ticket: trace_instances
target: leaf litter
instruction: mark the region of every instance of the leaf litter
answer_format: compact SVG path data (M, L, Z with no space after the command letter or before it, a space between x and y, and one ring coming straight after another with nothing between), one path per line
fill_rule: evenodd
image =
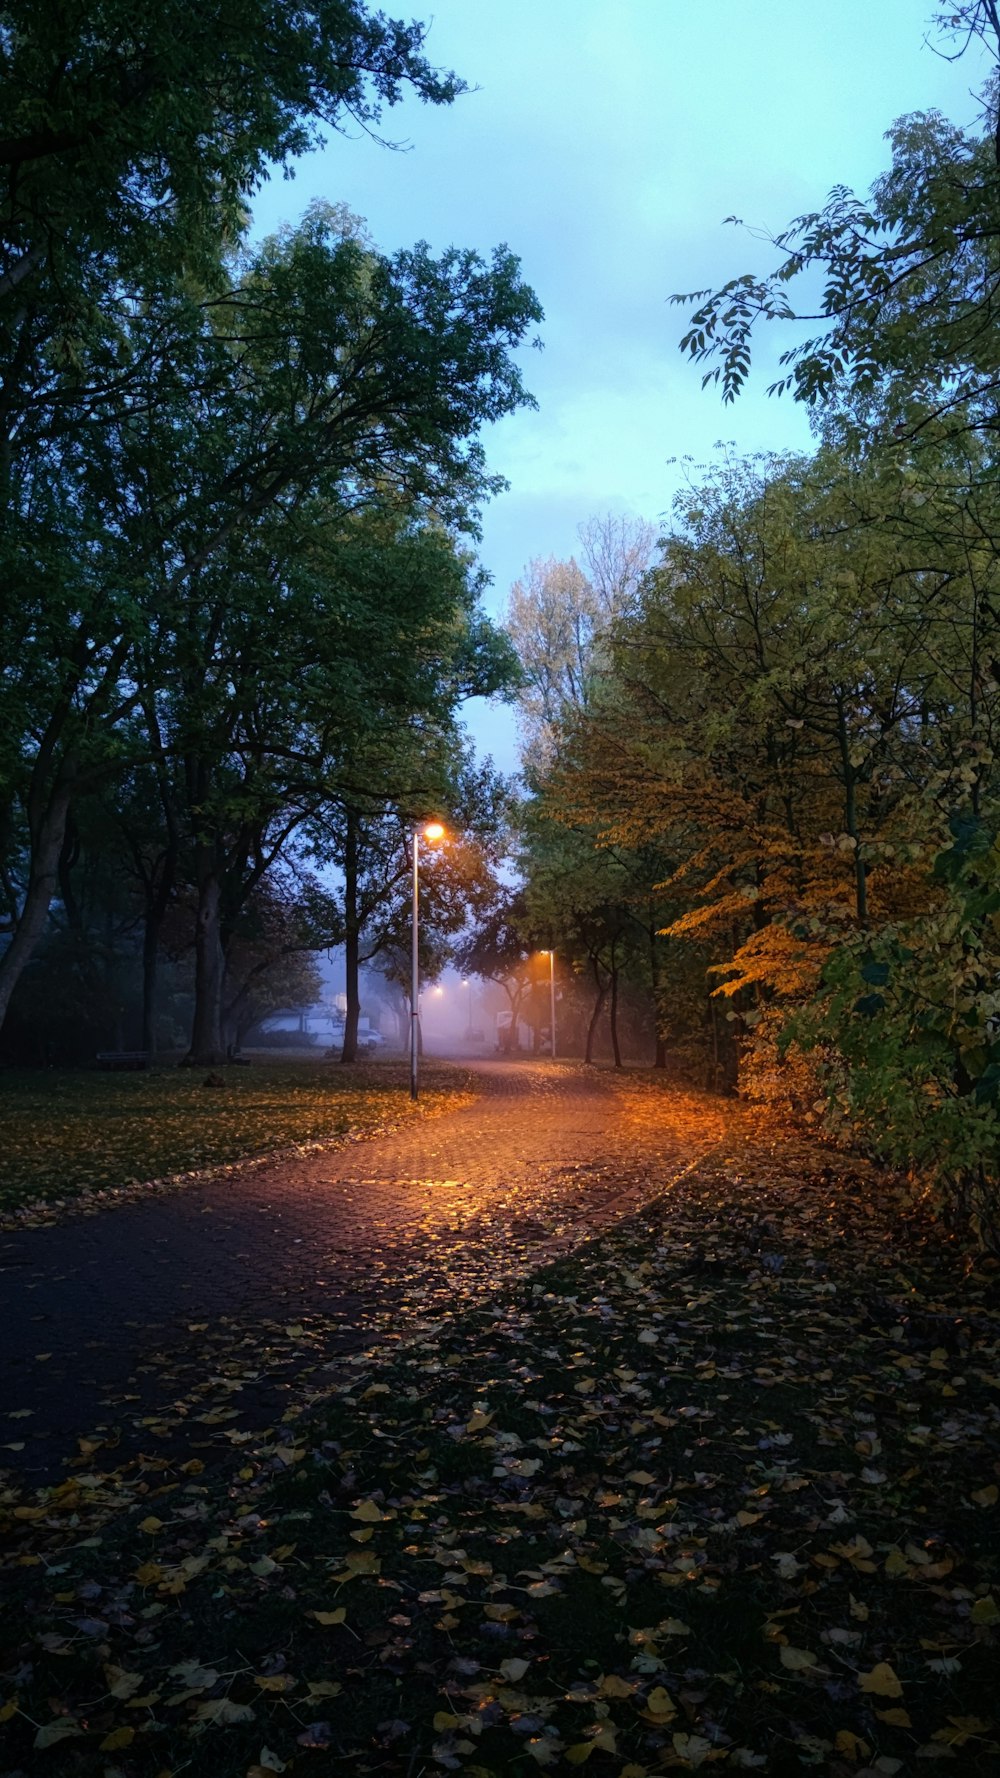
M999 1606L998 1272L898 1202L883 1175L734 1116L731 1137L655 1204L534 1276L432 1314L405 1344L348 1357L323 1397L237 1447L228 1468L206 1475L200 1458L143 1460L118 1474L95 1473L88 1452L63 1483L30 1497L9 1489L2 1723L11 1749L1 1770L148 1778L318 1772L528 1774L585 1765L624 1778L708 1768L871 1778L946 1768L984 1778L1000 1769L995 1703ZM635 1118L656 1116L652 1094Z
M407 1067L386 1061L341 1072L332 1062L295 1062L226 1069L223 1091L205 1092L203 1071L173 1067L148 1072L99 1074L91 1070L7 1071L0 1077L0 1103L4 1128L4 1166L0 1192L0 1230L37 1226L81 1213L90 1214L247 1167L387 1135L413 1119L455 1110L472 1099L469 1077L460 1069L433 1064L419 1105L411 1104Z

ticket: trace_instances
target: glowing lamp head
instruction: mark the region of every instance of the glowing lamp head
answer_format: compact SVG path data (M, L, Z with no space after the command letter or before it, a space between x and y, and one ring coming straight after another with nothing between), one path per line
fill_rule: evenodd
M443 839L445 832L444 826L438 822L431 822L426 824L423 830L423 837L429 842L435 842Z

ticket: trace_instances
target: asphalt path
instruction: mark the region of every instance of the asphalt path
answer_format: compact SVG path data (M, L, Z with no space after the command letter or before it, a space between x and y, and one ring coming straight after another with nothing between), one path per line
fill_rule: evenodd
M446 1317L651 1200L718 1138L705 1103L650 1090L626 1076L547 1062L474 1063L478 1097L467 1107L364 1143L240 1170L93 1214L0 1237L0 1464L34 1485L60 1479L67 1463L168 1458L183 1432L184 1449L230 1451L248 1431L292 1413L343 1357Z

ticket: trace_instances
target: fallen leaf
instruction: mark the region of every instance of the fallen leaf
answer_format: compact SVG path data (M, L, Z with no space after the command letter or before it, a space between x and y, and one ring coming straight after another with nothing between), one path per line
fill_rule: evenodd
M781 1663L787 1670L795 1672L807 1670L817 1665L817 1657L813 1652L788 1645L782 1644L779 1651Z
M62 1717L40 1727L35 1736L33 1745L36 1750L43 1750L69 1738L82 1736L84 1731L76 1720L70 1717Z
M114 1730L107 1734L99 1744L99 1750L104 1751L115 1751L130 1746L135 1737L135 1730L131 1727L125 1726Z
M879 1696L897 1698L903 1696L903 1687L893 1668L886 1662L877 1663L868 1673L859 1673L858 1678L861 1691Z

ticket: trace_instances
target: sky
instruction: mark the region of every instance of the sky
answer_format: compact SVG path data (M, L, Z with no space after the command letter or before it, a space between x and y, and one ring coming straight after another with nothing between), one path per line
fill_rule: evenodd
M948 63L926 43L934 0L840 0L822 7L803 0L597 0L436 0L425 9L412 0L405 10L430 22L427 53L440 66L453 68L475 89L446 108L409 100L384 115L383 131L400 149L389 152L359 129L338 135L263 188L255 204L255 233L297 219L313 197L342 201L366 220L377 246L388 252L424 239L434 248L511 246L545 309L541 349L522 352L525 380L539 404L486 430L489 465L511 484L484 512L480 559L494 580L486 605L495 615L530 558L579 554L577 527L596 512L627 512L664 524L687 459L704 464L722 440L742 451L809 448L805 410L764 392L782 341L776 332L760 353L751 388L728 409L677 350L685 313L667 299L772 263L764 243L724 222L735 213L751 228L779 228L800 212L817 208L836 182L866 190L888 162L884 131L902 113L938 108L960 121L973 121L979 62ZM517 768L513 714L477 704L468 710L469 730L505 771Z

